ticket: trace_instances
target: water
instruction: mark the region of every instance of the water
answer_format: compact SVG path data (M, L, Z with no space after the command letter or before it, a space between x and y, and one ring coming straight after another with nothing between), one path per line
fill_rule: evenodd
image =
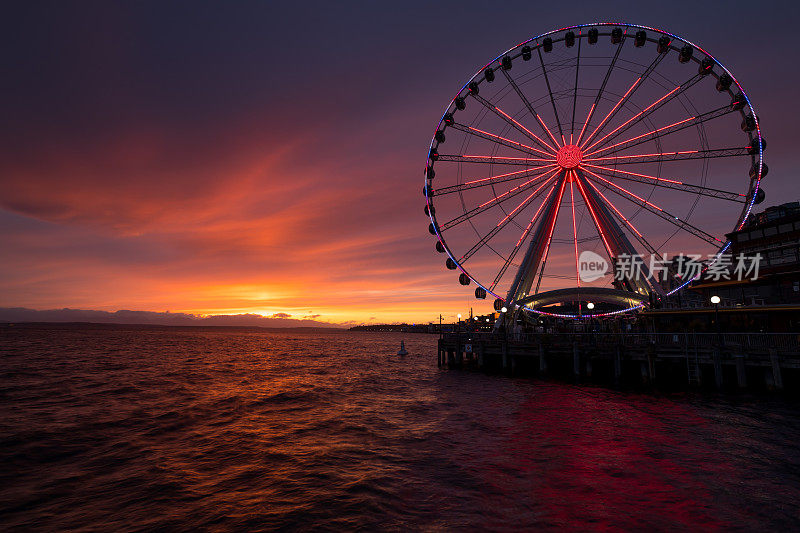
M575 529L797 529L800 494L800 420L795 403L762 397L658 396L436 369L435 336L367 333L267 333L246 331L55 327L0 328L0 527L42 530L88 529L121 531L149 529L191 530L516 529L567 527ZM395 355L402 338L411 354L401 359Z

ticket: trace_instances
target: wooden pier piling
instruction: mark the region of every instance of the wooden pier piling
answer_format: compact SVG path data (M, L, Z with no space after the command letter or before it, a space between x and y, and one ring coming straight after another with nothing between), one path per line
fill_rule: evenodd
M747 386L747 382L745 360L745 355L737 355L734 357L737 377L737 384L740 389L745 389Z
M776 349L770 349L769 354L773 377L774 387L778 390L783 390L783 383L780 366L780 360Z
M538 343L539 367L539 374L543 374L547 372L547 362L545 356L545 352L543 342L542 344L541 339Z
M577 341L573 341L573 373L576 380L580 380L580 353Z
M712 356L715 379L715 384L717 389L721 390L723 386L723 374L721 360L721 356L720 352L719 347L714 347Z

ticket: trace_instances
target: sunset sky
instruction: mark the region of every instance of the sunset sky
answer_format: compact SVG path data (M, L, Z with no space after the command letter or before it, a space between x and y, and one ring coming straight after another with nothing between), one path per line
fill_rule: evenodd
M2 64L3 119L0 164L0 307L165 311L201 314L276 313L340 324L405 321L427 322L468 310L489 311L491 300L479 304L444 266L428 230L420 190L428 142L444 107L472 72L502 51L537 34L563 26L601 20L621 20L660 27L691 39L712 52L734 72L752 99L769 143L765 206L798 199L796 161L798 68L796 27L775 24L796 20L800 10L789 2L722 2L718 3L548 2L371 2L127 3L79 2L25 3L5 12Z

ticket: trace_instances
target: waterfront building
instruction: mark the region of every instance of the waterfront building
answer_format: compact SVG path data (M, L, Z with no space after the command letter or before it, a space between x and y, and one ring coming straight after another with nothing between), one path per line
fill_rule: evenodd
M800 331L800 202L792 202L768 208L761 212L752 214L742 228L726 235L731 242L728 252L733 261L727 275L717 280L704 279L695 283L680 297L682 301L672 301L664 309L648 311L645 315L654 318L660 326L674 325L677 320L690 329L710 328L715 315L719 313L720 327L727 330L788 332ZM758 275L754 280L750 274L739 281L734 270L736 259L741 254L748 257L760 256ZM713 295L721 299L717 308L710 303ZM675 313L680 313L682 317L676 318Z

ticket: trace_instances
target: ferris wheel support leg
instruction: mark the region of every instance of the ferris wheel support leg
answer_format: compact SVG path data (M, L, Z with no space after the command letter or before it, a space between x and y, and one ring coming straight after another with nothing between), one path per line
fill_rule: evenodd
M532 237L524 258L517 272L506 299L506 308L515 309L516 303L530 293L537 271L544 268L543 261L547 253L551 241L566 183L566 175L562 172L557 179L558 194L551 196L544 207L541 218Z
M611 260L624 254L631 256L637 255L637 251L616 221L606 204L589 184L582 171L578 170L576 172L580 185L579 190L594 216L593 218L598 231L603 239ZM665 292L657 280L653 279L646 265L641 265L641 276L636 279L627 279L622 282L628 290L645 295L654 292L663 297Z

